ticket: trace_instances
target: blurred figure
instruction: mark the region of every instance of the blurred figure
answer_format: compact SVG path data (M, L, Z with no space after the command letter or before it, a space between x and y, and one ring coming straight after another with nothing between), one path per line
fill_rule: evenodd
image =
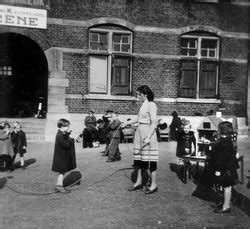
M179 130L180 131L182 125L180 117L178 117L178 113L175 111L173 111L172 114L172 121L169 127L170 129L169 137L169 141L176 141L176 134Z

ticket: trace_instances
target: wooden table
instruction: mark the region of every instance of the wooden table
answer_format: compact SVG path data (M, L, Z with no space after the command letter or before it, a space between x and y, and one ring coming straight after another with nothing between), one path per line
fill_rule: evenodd
M191 179L191 171L190 162L196 162L196 169L195 173L198 174L199 172L199 163L206 163L206 158L207 160L206 156L196 157L198 156L184 156L180 159L182 159L184 163L184 167L183 182L187 184L188 178Z

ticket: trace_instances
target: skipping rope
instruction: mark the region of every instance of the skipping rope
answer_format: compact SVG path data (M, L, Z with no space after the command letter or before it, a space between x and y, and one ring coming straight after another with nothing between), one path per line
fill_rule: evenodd
M17 193L25 195L35 195L40 196L49 195L57 193L57 191L39 192L35 192L25 188L17 184L11 180L11 176L8 176L4 177L0 177L6 179L6 184L7 182L15 186L15 188L12 187L7 184L6 186L11 190ZM125 171L134 169L134 167L126 167L128 168L123 168L115 170L114 172L106 176L101 179L96 181L89 185L85 186L86 187L90 187L97 184L102 182L106 180L111 177L117 173L121 171L123 171L126 177L129 178L126 173ZM120 132L121 127L119 126L116 131L113 137L112 137L111 141L109 145L103 154L103 156L106 156L110 147L110 146L118 132L119 130ZM80 178L71 184L64 187L68 188L75 185L76 184L83 180L83 178ZM137 154L140 154L143 148L149 144L146 144L142 145ZM77 171L78 170L82 175L82 171L78 169L73 171ZM127 145L129 151L131 152L131 151Z

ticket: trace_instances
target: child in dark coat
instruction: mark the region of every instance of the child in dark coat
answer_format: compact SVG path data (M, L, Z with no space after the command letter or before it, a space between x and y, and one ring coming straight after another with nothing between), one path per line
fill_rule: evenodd
M219 205L214 211L216 213L231 213L230 205L231 199L232 186L237 184L238 178L237 170L239 167L238 162L236 156L237 153L233 144L232 137L233 132L233 128L231 123L227 121L220 123L218 127L219 134L219 138L212 144L212 152L208 159L208 168L210 176L211 177L206 180L210 183L219 185L223 188L224 194L224 199L223 204Z
M55 143L54 154L52 166L52 171L57 172L59 173L55 190L58 192L64 193L68 193L71 191L67 189L68 188L63 187L63 182L64 174L67 172L76 168L76 164L75 149L74 139L69 136L71 132L70 128L69 130L70 122L65 119L61 119L57 122L57 126L59 129L56 136Z
M108 158L106 162L112 162L121 160L121 154L119 149L119 145L121 136L121 131L119 128L121 124L121 122L118 118L118 114L114 112L113 112L111 116L111 122L109 126L109 128L110 130L108 135L109 143L107 150L107 154Z
M22 169L25 169L24 159L24 155L27 151L26 152L27 146L27 142L25 132L21 129L21 125L17 120L13 125L14 129L12 133L11 134L12 144L13 142L14 155L12 159L12 163L13 165L17 154L19 154L20 158L20 161Z

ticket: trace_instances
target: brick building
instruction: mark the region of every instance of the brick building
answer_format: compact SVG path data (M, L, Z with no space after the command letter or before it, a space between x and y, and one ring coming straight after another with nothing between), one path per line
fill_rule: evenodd
M138 103L135 98L135 90L139 85L146 84L155 92L158 114L163 117L169 117L174 109L182 116L193 116L197 113L203 114L210 110L216 111L220 108L224 108L222 113L250 120L248 58L249 33L248 28L249 3L245 1L193 0L56 0L22 0L0 0L1 12L6 8L6 13L0 14L0 78L1 104L0 116L32 116L36 111L40 97L43 102L43 108L47 114L47 136L51 131L51 124L59 117L68 117L76 123L82 122L84 115L91 109L100 116L108 109L118 110L121 115L136 115L138 111ZM38 25L33 17L28 19L17 13L13 16L8 14L8 6L13 11L20 7L39 11L34 16L45 17L46 27ZM43 15L39 10L46 11Z

